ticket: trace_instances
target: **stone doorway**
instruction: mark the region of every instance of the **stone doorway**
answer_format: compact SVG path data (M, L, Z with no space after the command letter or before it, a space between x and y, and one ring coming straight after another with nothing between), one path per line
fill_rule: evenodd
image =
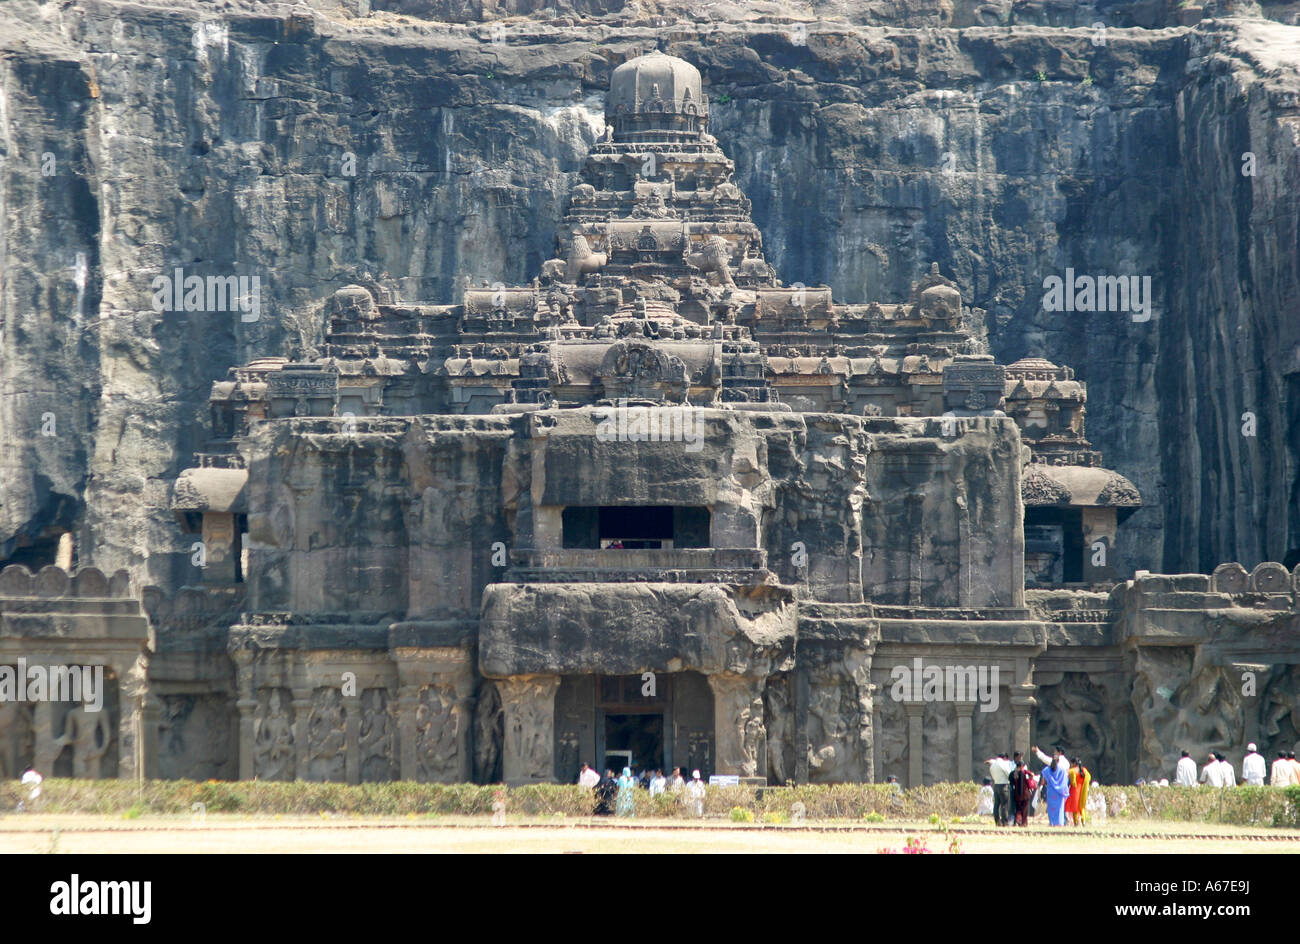
M653 685L645 673L630 675L570 675L562 677L555 704L555 749L556 779L563 783L575 783L581 762L596 766L601 774L610 766L620 773L627 760L610 755L614 751L632 751L634 765L661 767L667 775L674 766L680 766L688 778L693 767L699 767L706 778L713 770L714 714L713 695L703 674L689 672L653 673Z
M637 771L662 769L664 765L664 717L663 713L607 714L605 716L605 767L620 772L630 754L631 764Z

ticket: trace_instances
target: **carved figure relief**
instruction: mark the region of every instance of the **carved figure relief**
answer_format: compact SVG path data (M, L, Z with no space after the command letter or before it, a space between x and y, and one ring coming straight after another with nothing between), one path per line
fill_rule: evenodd
M256 778L266 780L294 780L294 740L290 699L282 689L261 689L258 695L258 705L255 710L254 725L254 766Z
M389 707L388 692L384 688L364 689L361 699L361 719L359 733L359 752L360 778L362 782L383 782L394 779L398 776L394 745L396 729Z
M434 685L421 688L416 716L416 748L418 779L424 782L452 782L457 779L459 770L458 715L454 710L456 702L455 692L448 686Z
M345 713L340 690L333 688L317 688L313 694L312 706L308 721L308 769L306 779L317 781L344 781L346 777L346 746L347 742Z

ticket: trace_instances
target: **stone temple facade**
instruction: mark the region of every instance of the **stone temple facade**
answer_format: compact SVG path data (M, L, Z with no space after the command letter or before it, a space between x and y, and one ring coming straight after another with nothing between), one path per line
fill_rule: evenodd
M685 61L654 52L614 70L606 108L607 131L591 150L557 236L557 253L528 285L469 287L459 305L405 303L379 283L345 287L329 298L324 345L297 358L266 357L235 369L211 391L211 438L174 484L172 509L193 540L203 583L168 594L89 570L7 568L0 575L0 661L105 664L112 689L102 724L88 725L74 704L0 704L0 760L8 777L27 762L67 775L384 781L572 782L580 763L694 768L770 784L900 779L905 785L978 777L995 750L1060 742L1108 783L1170 769L1180 749L1294 748L1300 736L1300 567L1224 565L1212 575L1125 575L1113 551L1117 531L1143 500L1085 439L1086 389L1069 368L1032 357L1004 366L987 353L982 311L964 305L961 289L932 266L901 302L837 305L828 289L777 280L728 158L708 131L709 108L698 70Z

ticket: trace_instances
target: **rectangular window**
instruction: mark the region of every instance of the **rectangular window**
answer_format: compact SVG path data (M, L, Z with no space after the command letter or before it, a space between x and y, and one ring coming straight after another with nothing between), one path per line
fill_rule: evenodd
M710 513L707 507L681 506L571 506L562 511L562 540L564 548L651 549L704 548L710 545Z

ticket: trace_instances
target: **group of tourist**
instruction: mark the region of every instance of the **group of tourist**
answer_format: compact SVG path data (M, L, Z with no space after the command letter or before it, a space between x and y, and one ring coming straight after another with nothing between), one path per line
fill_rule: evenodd
M1025 826L1040 804L1046 805L1050 826L1065 826L1067 814L1075 826L1086 823L1088 791L1093 778L1078 756L1070 761L1058 745L1049 756L1034 746L1033 750L1043 767L1036 775L1024 760L1022 752L1017 751L1009 757L1005 751L986 761L992 776L986 778L981 793L981 813L991 813L997 826Z
M635 816L634 790L643 788L653 797L669 792L691 807L697 817L702 817L705 786L699 770L694 770L690 781L685 780L679 767L673 768L671 779L665 777L661 769L641 771L639 775L629 767L624 767L621 775L616 775L613 769L607 769L603 778L587 764L582 763L577 783L593 792L595 815Z
M1265 758L1258 753L1256 743L1248 743L1241 767L1242 783L1257 786L1264 786L1267 773L1269 786L1285 786L1300 785L1300 762L1296 758L1294 751L1278 750L1270 772L1266 768ZM1174 785L1196 787L1202 784L1218 788L1236 786L1234 767L1223 752L1209 752L1206 763L1198 775L1196 763L1187 750L1183 750L1175 770ZM1168 786L1170 781L1161 779L1156 785Z

